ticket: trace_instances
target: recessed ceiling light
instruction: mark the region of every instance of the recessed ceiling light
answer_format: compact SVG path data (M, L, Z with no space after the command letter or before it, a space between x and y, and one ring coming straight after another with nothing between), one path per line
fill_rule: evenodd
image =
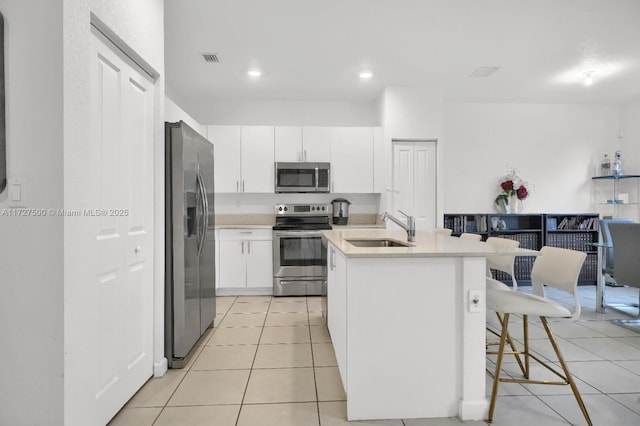
M359 76L362 79L369 79L374 75L369 71L364 71L360 73Z
M252 69L254 70L249 70L248 73L249 76L252 77L256 78L261 76L261 71L256 69Z

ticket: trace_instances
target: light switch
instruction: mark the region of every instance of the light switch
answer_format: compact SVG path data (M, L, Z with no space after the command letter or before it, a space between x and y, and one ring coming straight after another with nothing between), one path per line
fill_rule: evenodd
M10 206L15 207L21 207L26 205L26 189L25 180L22 178L9 178L9 200Z

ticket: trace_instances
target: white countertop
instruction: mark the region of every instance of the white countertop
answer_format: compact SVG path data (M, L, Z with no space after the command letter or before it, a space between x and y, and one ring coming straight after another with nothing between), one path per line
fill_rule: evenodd
M416 241L411 243L411 247L356 247L345 240L352 239L389 239L407 243L407 232L398 230L360 230L352 229L322 231L325 238L348 257L435 257L464 257L475 256L484 257L490 255L501 254L521 256L539 256L539 251L524 249L518 249L514 251L507 251L501 250L484 242L473 241L422 231L416 231Z

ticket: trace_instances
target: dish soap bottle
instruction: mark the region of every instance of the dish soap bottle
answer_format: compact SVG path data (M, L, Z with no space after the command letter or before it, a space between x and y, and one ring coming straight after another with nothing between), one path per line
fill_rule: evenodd
M622 168L621 151L616 151L615 156L615 160L613 165L613 169L612 171L614 176L619 176L623 174Z
M606 176L611 175L611 162L607 154L604 154L604 157L601 163L601 176Z

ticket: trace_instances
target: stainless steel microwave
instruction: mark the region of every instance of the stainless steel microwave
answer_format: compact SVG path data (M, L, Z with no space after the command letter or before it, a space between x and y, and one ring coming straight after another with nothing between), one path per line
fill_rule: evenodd
M275 193L329 193L330 177L330 163L326 162L275 162Z

